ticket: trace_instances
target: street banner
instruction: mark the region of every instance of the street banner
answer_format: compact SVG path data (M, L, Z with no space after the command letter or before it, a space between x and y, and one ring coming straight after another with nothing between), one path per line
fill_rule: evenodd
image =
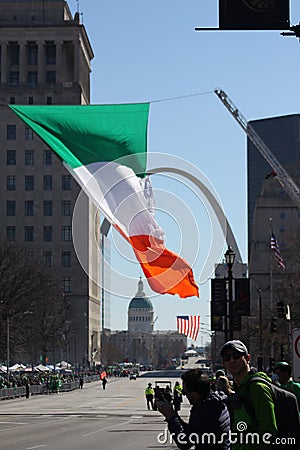
M294 381L300 383L300 328L294 328L292 331L292 349L293 369L293 377Z

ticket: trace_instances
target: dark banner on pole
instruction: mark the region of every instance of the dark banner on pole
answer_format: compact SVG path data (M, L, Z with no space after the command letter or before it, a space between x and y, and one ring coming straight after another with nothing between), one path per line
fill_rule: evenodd
M235 313L240 316L249 316L250 314L250 298L249 279L247 278L241 278L239 279L237 278L234 280L235 284L235 299L234 303L235 307Z
M218 317L227 315L227 307L226 284L226 280L224 279L211 279L211 317L214 316Z
M233 331L241 331L242 329L242 322L241 315L238 313L237 306L236 302L233 302L232 311L232 325Z
M214 331L224 331L223 322L223 317L217 316L211 316L211 330Z
M290 28L289 19L289 0L219 0L219 29L230 30L286 30Z

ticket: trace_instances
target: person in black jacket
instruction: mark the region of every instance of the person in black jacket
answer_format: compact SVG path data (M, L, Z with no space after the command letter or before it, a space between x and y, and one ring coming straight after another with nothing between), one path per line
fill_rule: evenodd
M164 415L167 421L169 432L179 448L183 450L188 449L195 445L195 449L203 449L228 450L230 447L230 417L226 403L227 398L225 394L219 392L215 393L211 392L209 377L199 369L191 369L182 375L183 385L183 393L187 398L192 406L188 423L182 420L171 404L165 401L160 401L156 402L157 410Z

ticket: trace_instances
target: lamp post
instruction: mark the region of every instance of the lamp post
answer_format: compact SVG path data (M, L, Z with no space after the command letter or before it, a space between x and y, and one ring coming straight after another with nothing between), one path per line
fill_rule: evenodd
M227 266L228 274L227 278L228 282L228 308L229 324L228 329L229 327L229 340L233 340L233 273L232 269L235 259L235 254L231 247L229 245L228 248L224 255ZM226 318L226 323L227 321L227 316ZM227 337L226 335L226 339L227 341Z

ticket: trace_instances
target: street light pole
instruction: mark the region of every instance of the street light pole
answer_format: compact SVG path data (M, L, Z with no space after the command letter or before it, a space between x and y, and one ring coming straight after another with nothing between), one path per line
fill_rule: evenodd
M227 281L228 279L228 301L229 305L228 309L229 321L229 340L233 340L233 273L232 269L235 258L235 254L231 247L229 245L228 248L224 255L227 266L228 272ZM226 323L227 321L227 316L226 318Z
M10 326L9 317L8 315L6 320L7 324L7 378L8 388L9 386L9 370L10 360L9 362L10 356L10 335L9 337L10 330Z

